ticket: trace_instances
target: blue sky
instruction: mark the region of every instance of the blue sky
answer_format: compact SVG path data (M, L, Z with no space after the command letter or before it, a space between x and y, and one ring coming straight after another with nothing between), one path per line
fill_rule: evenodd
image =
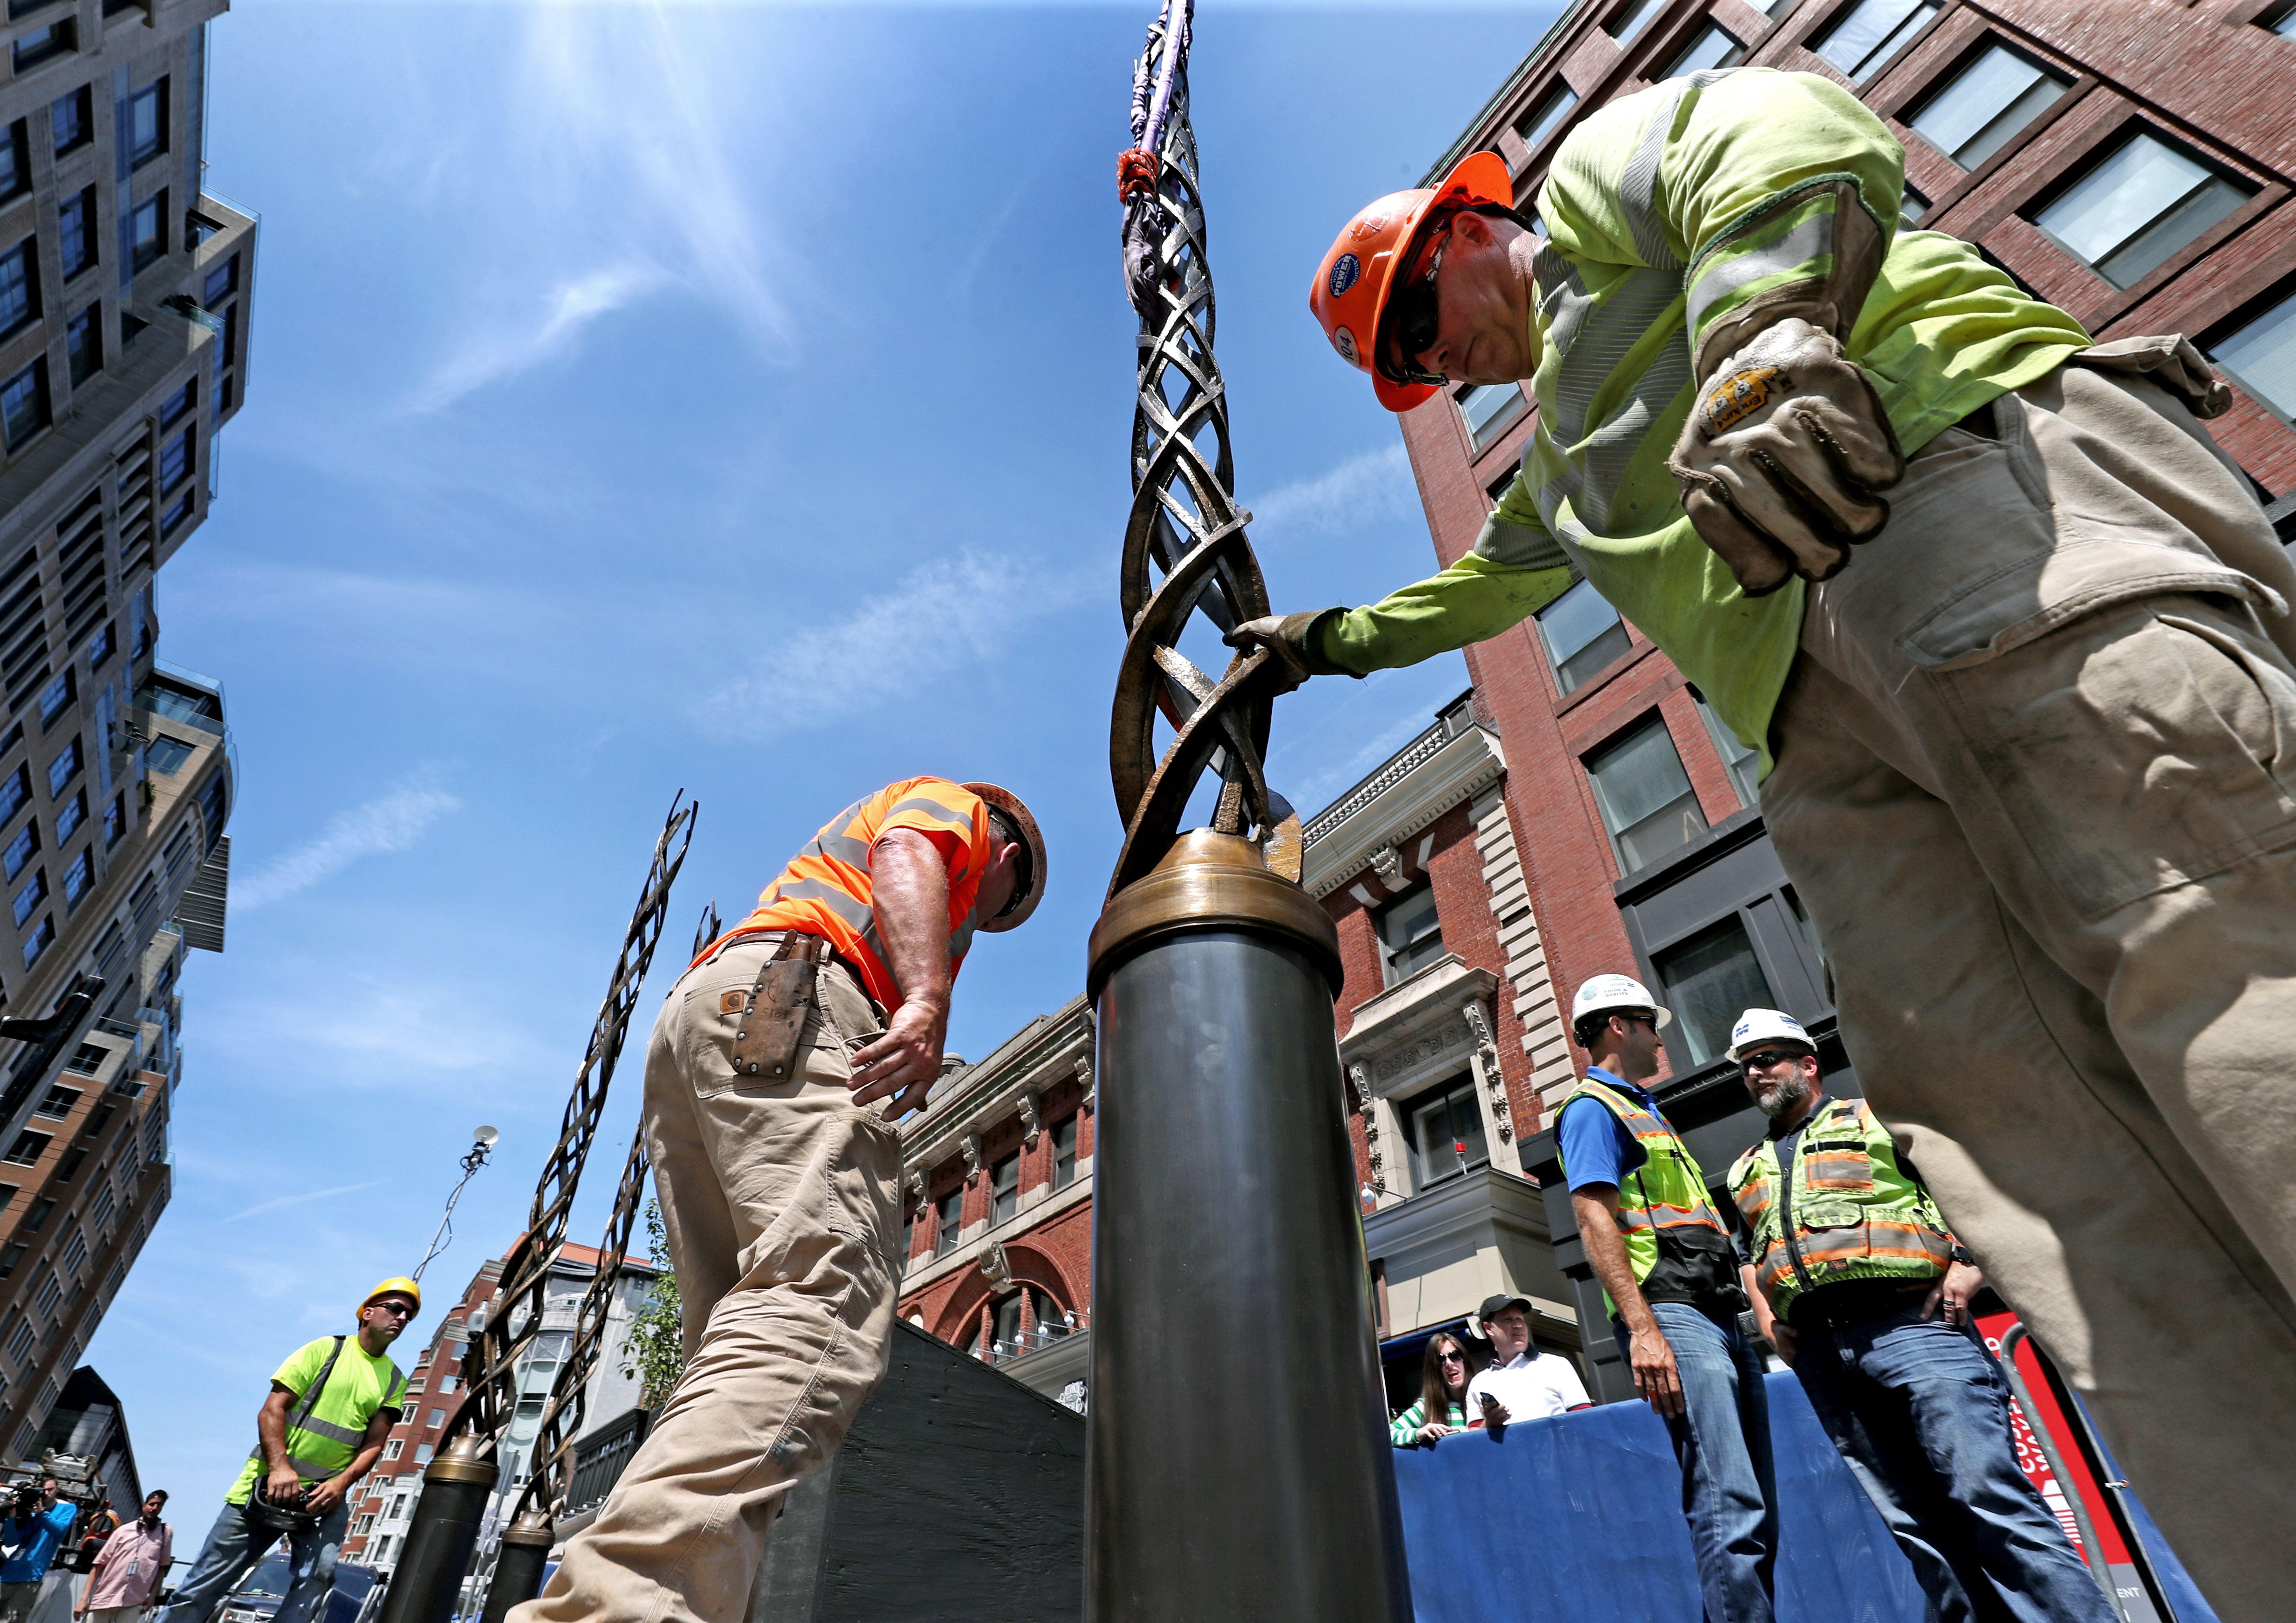
M980 942L960 980L950 1046L974 1056L1078 990L1086 935L1120 836L1104 767L1136 327L1119 285L1113 169L1146 3L1030 8L365 4L243 0L210 31L209 186L263 216L246 407L220 442L222 500L159 584L163 656L223 680L242 765L228 955L197 955L185 985L186 1077L176 1099L176 1196L87 1357L125 1398L146 1484L170 1488L185 1536L203 1529L247 1446L268 1370L304 1339L343 1328L365 1287L418 1258L475 1123L504 1133L430 1280L447 1297L521 1225L661 815L681 786L701 801L701 824L572 1230L594 1244L635 1118L644 1036L708 898L734 917L825 816L865 791L919 771L1004 781L1031 799L1054 846L1052 891L1029 928ZM1322 249L1356 206L1415 178L1541 34L1554 4L1407 11L1203 3L1193 78L1241 494L1279 608L1364 601L1432 567L1397 430L1314 327L1303 292ZM1466 681L1456 655L1406 673L1317 684L1279 705L1270 776L1306 812L1321 806L1419 729Z

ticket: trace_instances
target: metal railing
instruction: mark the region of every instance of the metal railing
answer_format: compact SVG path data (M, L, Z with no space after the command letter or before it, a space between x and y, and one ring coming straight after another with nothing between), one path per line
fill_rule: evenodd
M986 1361L993 1365L1007 1363L1089 1330L1089 1315L1070 1313L1066 1322L1053 1325L1038 1325L1021 1331L1013 1339L991 1338L988 1345Z

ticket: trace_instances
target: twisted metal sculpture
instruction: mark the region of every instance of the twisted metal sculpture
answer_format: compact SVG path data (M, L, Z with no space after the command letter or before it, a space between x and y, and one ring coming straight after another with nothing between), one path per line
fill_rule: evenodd
M1263 767L1274 698L1290 684L1264 648L1234 657L1216 681L1178 650L1178 640L1199 609L1221 634L1270 611L1265 584L1245 534L1250 514L1236 505L1224 383L1213 351L1216 315L1185 75L1193 0L1166 0L1135 70L1131 150L1119 160L1127 289L1141 318L1132 454L1133 501L1121 561L1121 610L1129 635L1119 672L1111 724L1111 775L1127 836L1108 889L1111 897L1149 873L1173 845L1187 806L1206 770L1216 772L1221 784L1210 826L1256 840L1272 870L1296 881L1299 870L1298 818L1267 786ZM1160 761L1155 748L1159 714L1177 731Z
M679 791L668 815L563 1116L561 1136L544 1166L525 1232L504 1258L501 1282L464 1365L470 1392L440 1439L440 1448L468 1432L501 1443L517 1410L517 1368L543 1329L548 1279L566 1234L571 1208L643 981L663 927L669 893L691 841L698 808ZM611 1293L644 1183L645 1161L642 1142L632 1147L596 1273L583 1300L572 1349L559 1371L538 1441L549 1441L554 1465L579 1428L583 1406L582 1381L595 1364Z

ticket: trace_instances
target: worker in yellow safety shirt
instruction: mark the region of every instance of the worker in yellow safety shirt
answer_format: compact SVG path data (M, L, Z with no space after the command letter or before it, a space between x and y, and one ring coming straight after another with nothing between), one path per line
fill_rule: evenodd
M922 1106L939 1073L953 983L977 932L1006 932L1027 920L1045 893L1047 850L1032 814L1001 786L922 776L896 782L840 810L784 867L749 916L704 948L670 994L654 1029L646 1062L644 1127L684 1317L685 1373L593 1523L574 1537L541 1597L513 1609L511 1623L700 1623L746 1616L769 1529L789 1491L831 1459L887 1365L900 1270L899 1118Z
M2127 337L2103 345L1945 234L1899 229L1903 149L1853 94L1822 76L1740 67L1669 80L1589 111L1562 142L1527 216L1497 156L1470 154L1436 186L1380 198L1348 222L1317 270L1309 302L1333 346L1399 412L1458 384L1530 383L1538 416L1521 468L1467 554L1377 603L1250 621L1230 641L1274 650L1291 676L1371 672L1505 634L1583 580L1659 645L1760 762L1767 828L1830 956L1844 1039L1880 1116L1909 1137L1954 1227L2070 1379L2226 1623L2280 1616L2296 1512L2296 1114L2286 1103L2296 1048L2296 578L2247 481L2202 427L2231 397L2185 340Z
M406 1378L385 1353L421 1309L419 1283L396 1276L378 1283L358 1307L357 1334L321 1337L299 1348L276 1371L257 1418L258 1439L195 1562L154 1623L208 1623L219 1603L286 1534L290 1542L291 1579L273 1623L310 1623L332 1589L334 1568L348 1521L348 1490L372 1470L404 1405Z
M1733 1226L1759 1330L1793 1369L1823 1426L1913 1566L1939 1623L2117 1623L2117 1611L2018 1463L2005 1380L1974 1326L1972 1302L1984 1277L1949 1229L1914 1165L1864 1100L1827 1096L1816 1044L1798 1020L1781 1011L1755 1008L1738 1017L1728 1052L1770 1131L1730 1168Z

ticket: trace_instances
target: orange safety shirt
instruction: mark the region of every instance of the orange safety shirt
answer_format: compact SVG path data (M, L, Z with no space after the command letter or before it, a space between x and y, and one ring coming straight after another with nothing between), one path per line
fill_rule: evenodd
M735 936L789 929L823 937L862 977L869 995L888 1012L900 1005L904 996L883 957L873 914L871 854L875 842L891 830L910 829L928 838L940 853L947 870L949 947L952 980L966 954L976 926L974 911L980 879L994 851L986 802L952 781L925 776L899 781L851 805L831 819L762 892L757 910L704 949L696 964Z

